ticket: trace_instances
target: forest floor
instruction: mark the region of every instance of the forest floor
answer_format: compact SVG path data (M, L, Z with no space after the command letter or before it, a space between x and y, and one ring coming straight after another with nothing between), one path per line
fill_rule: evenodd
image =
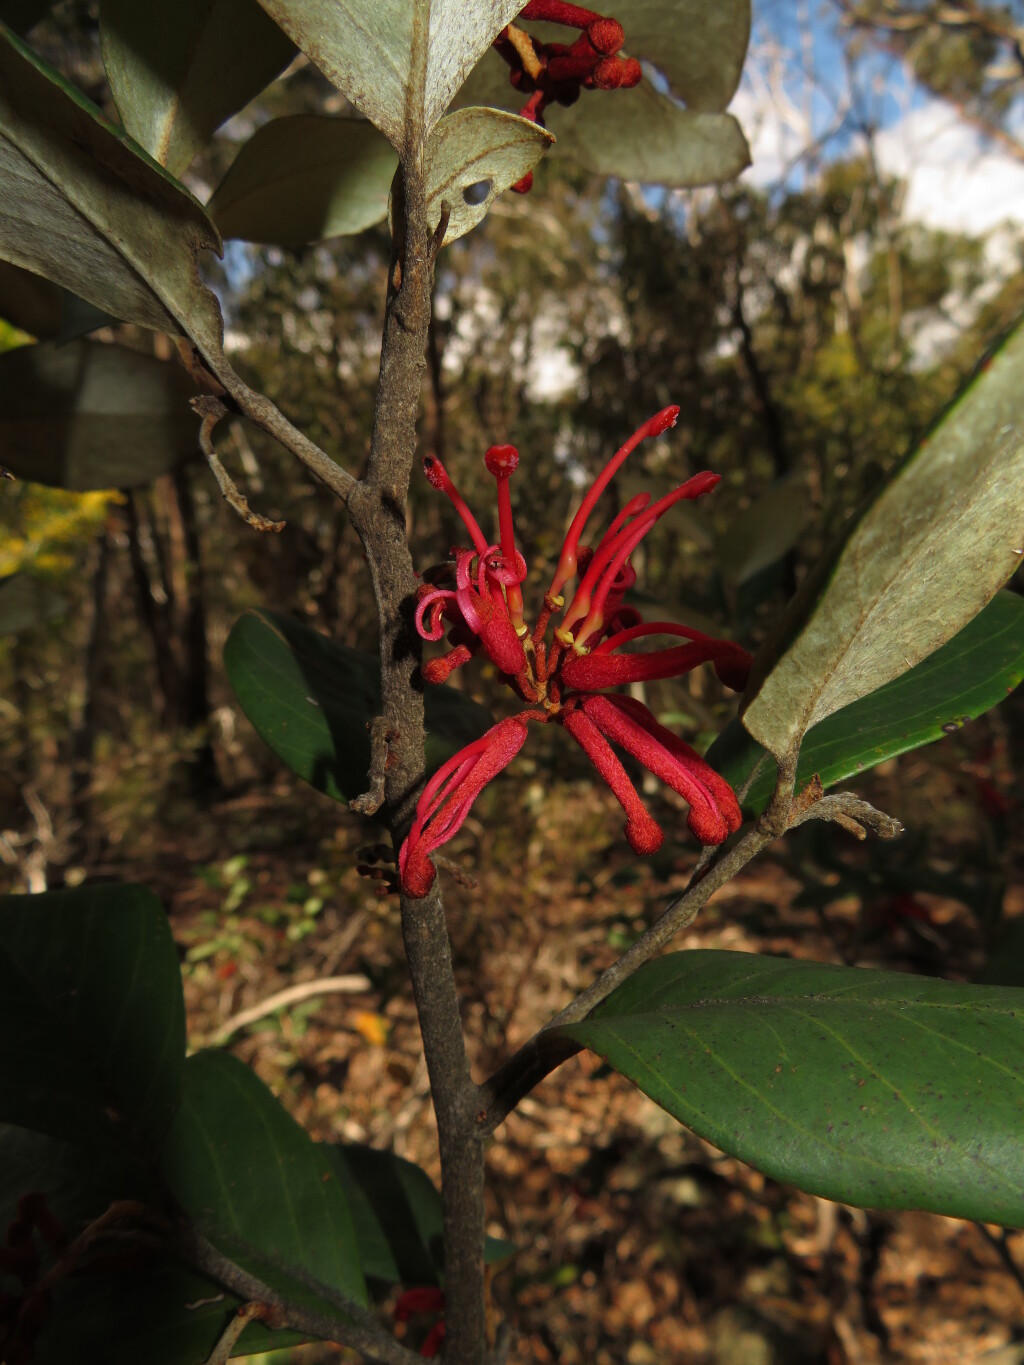
M785 1188L696 1138L595 1057L583 1052L547 1079L499 1129L488 1151L489 1231L520 1247L491 1283L495 1309L516 1328L512 1361L588 1365L911 1365L1022 1365L1024 1348L1024 1234L921 1213L865 1213ZM126 809L119 816L126 836L107 844L94 873L147 882L166 904L183 960L190 1044L225 1043L266 1081L317 1139L367 1142L411 1159L438 1178L433 1121L416 1020L403 965L397 901L355 870L358 852L382 833L284 778L272 786L255 783L197 815L184 808L146 836ZM632 858L606 792L550 774L519 781L516 816L496 823L484 797L455 847L477 885L446 883L446 902L474 1074L481 1079L622 951L684 884L696 853L691 843L667 847L652 865ZM795 906L812 854L779 843L718 894L674 948L710 947L897 968L970 977L982 959L978 919L961 901L922 892L912 902L887 894L885 855L861 849L861 891L826 904ZM357 992L316 994L232 1031L229 1021L288 987L355 974ZM974 800L967 762L950 760L944 773L929 769L927 801L957 818L958 804ZM906 820L900 801L913 787L912 758L895 779L876 778L870 798ZM1024 913L1024 879L1008 875L1000 891L1005 915ZM315 1345L273 1359L312 1362L353 1359L337 1349ZM837 882L839 873L818 867L818 882ZM853 842L832 826L827 839Z

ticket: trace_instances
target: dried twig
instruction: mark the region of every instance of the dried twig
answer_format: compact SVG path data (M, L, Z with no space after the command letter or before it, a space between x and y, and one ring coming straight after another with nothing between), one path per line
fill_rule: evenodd
M372 990L372 984L366 976L359 974L351 974L299 983L280 991L249 1008L238 1013L223 1024L213 1037L212 1042L214 1046L221 1046L236 1033L278 1010L322 995L337 994L359 994Z
M205 1365L228 1365L234 1346L250 1322L263 1316L265 1312L264 1306L258 1303L248 1303L241 1306L229 1321L212 1352L206 1360Z
M280 532L287 524L283 521L273 521L253 511L244 495L239 490L217 456L213 443L213 432L218 422L228 414L228 409L219 398L206 394L191 400L192 409L202 418L199 434L199 444L216 479L221 492L227 502L250 527L262 532Z
M357 484L357 480L293 425L267 397L250 389L230 365L222 350L205 349L181 339L178 346L179 356L187 369L206 390L215 389L218 395L225 397L225 403L265 431L300 460L313 475L345 502Z
M366 792L352 799L349 803L351 809L368 816L376 814L385 801L385 779L388 763L389 744L399 736L397 730L386 722L383 716L378 716L366 724L371 740L371 760L368 775L369 787Z
M791 820L789 827L793 828L808 820L819 819L837 823L860 840L865 839L869 830L881 838L888 839L898 837L904 829L900 821L880 811L851 793L842 792L820 797L797 812Z

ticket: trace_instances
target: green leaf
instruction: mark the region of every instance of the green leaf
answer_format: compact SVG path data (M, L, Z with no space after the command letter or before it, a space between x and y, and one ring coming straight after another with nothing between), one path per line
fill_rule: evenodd
M49 1209L63 1225L70 1240L78 1235L88 1223L103 1213L115 1199L154 1198L153 1182L143 1168L128 1161L114 1149L86 1151L79 1145L22 1127L0 1123L0 1226L6 1228L15 1216L19 1198L34 1191L44 1195Z
M716 561L723 575L737 587L775 563L797 544L808 515L808 489L803 479L791 476L776 482L755 502L737 514L726 531L716 538Z
M148 891L138 886L110 885L0 898L0 1116L1 1120L87 1144L152 1145L165 1133L179 1099L184 1051L184 1012L177 952L160 902Z
M0 637L13 634L35 626L64 613L67 609L66 599L29 575L19 573L0 578Z
M486 4L466 4L464 0L259 0L265 9L345 96L386 135L399 152L413 149L429 134L475 62L523 4L525 0L491 0Z
M452 242L476 226L489 210L495 198L530 172L554 140L552 135L532 121L490 108L464 108L449 114L440 121L428 140L425 157L427 167L428 221L432 229L438 225L443 201L449 203L450 215L443 244Z
M378 663L374 656L336 643L282 614L264 611L247 613L236 622L225 645L224 658L229 680L244 713L265 742L292 771L332 799L346 801L366 791L371 749L366 724L381 712ZM485 708L450 687L429 687L426 693L427 767L430 773L466 744L480 737L493 723Z
M187 1269L169 1257L147 1253L143 1268L118 1274L93 1272L63 1280L54 1293L47 1322L35 1344L34 1365L185 1365L199 1365L208 1359L241 1303L217 1283ZM231 1354L235 1357L275 1351L310 1339L290 1330L272 1330L257 1322L248 1324Z
M729 114L686 111L646 80L631 90L583 91L578 102L569 108L555 107L545 112L545 120L555 138L552 155L564 155L594 173L647 183L683 188L719 182L734 178L750 164L749 148L737 121ZM493 53L485 58L458 95L458 105L496 104L517 112L525 101L507 86L507 66Z
M699 950L667 956L643 966L582 1022L562 1031L593 1050L697 1134L777 1179L830 1199L871 1208L913 1208L1010 1225L1024 1224L1024 1040L1024 992L738 953Z
M361 1305L368 1302L352 1223L344 1193L324 1149L310 1138L248 1067L226 1052L204 1051L186 1061L182 1102L165 1144L161 1169L175 1199L214 1245L280 1291L338 1316L338 1312L295 1276L306 1275Z
M150 1365L182 1365L182 1361L206 1361L239 1303L219 1285L147 1249L138 1266L118 1273L96 1271L61 1279L53 1289L46 1321L36 1341L33 1358L37 1365ZM151 1170L129 1163L113 1148L91 1151L30 1130L0 1124L0 1227L7 1227L15 1215L19 1198L32 1191L45 1196L48 1207L72 1239L116 1200L139 1200L158 1208L162 1193L155 1187ZM274 1332L255 1322L243 1334L236 1355L271 1349L303 1341L300 1333ZM45 1269L54 1260L41 1237L35 1238Z
M443 1283L443 1214L441 1196L429 1176L419 1167L391 1153L378 1151L361 1144L327 1147L335 1173L348 1199L365 1276L387 1284L430 1285ZM511 1242L487 1237L483 1254L487 1265L505 1260L517 1250Z
M711 6L704 0L618 0L614 10L626 33L625 52L657 67L667 80L674 95L692 110L717 112L726 109L738 86L747 50L751 23L751 0L722 0Z
M731 180L749 164L749 150L737 120L723 112L738 84L749 36L750 0L731 0L710 7L701 0L622 0L613 11L626 32L625 52L658 68L660 76L652 80L649 70L633 90L584 91L572 107L550 106L544 118L557 140L552 154L565 155L595 173L637 181L683 187ZM493 52L485 55L457 95L457 104L495 105L518 113L526 101L510 84L508 66ZM548 42L573 41L574 31L564 26L527 21L523 26L531 35Z
M747 730L779 759L795 750L810 727L912 668L961 630L985 605L1020 564L1024 533L1024 425L1021 421L1021 389L1024 378L1024 326L1020 326L981 370L958 401L853 525L840 548L808 578L782 619L777 632L757 656L741 712Z
M115 317L149 327L190 334L209 355L219 355L222 327L217 299L200 281L195 258L202 249L221 250L218 234L190 194L104 117L95 106L7 30L0 26L0 178L5 188L0 201L0 258L50 279Z
M315 115L298 115L274 120L261 127L243 147L206 208L225 238L286 245L318 241L363 230L386 217L390 189L398 163L393 147L373 125L363 120Z
M40 340L72 340L110 322L110 317L84 300L50 281L6 262L0 260L0 316L21 330Z
M19 347L0 356L0 445L5 463L18 478L75 491L138 487L196 457L198 450L198 420L188 406L198 389L181 366L114 344L83 340L64 345L49 343Z
M999 703L1024 680L1024 599L1012 592L1001 592L958 635L912 670L829 717L809 731L801 747L797 772L798 788L817 774L825 788L869 769L890 758L935 741L968 723ZM744 810L755 815L765 809L775 788L776 766L766 751L734 720L709 749L706 758L736 789L756 770L756 776L744 800Z
M100 30L103 61L119 115L128 133L175 176L180 175L221 124L253 98L286 66L294 54L294 46L254 0L148 0L100 0Z

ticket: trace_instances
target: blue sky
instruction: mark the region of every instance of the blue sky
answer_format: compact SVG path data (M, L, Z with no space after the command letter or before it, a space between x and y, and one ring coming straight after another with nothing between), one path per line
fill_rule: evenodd
M798 185L814 162L851 154L863 145L863 128L875 130L874 149L882 171L908 182L904 216L948 229L984 233L1005 221L1024 226L1024 165L968 128L953 109L914 86L898 60L865 50L855 63L848 63L835 5L826 0L754 0L754 27L747 69L732 109L742 123L752 146L754 164L746 176L765 190L785 184Z

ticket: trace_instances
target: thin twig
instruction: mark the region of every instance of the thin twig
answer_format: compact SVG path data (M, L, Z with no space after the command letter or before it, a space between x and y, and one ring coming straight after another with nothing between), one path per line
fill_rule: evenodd
M692 879L685 892L671 902L657 922L620 958L596 978L594 982L539 1031L480 1088L481 1103L477 1115L478 1131L484 1136L492 1133L531 1089L560 1064L583 1049L557 1032L558 1027L578 1022L679 933L689 926L716 890L729 881L775 837L755 826L725 854L711 864L697 880Z
M198 438L201 449L216 479L222 495L227 502L250 527L261 532L280 532L287 524L283 521L273 521L253 511L244 495L239 490L217 456L213 443L213 432L218 422L228 415L228 410L220 399L211 395L203 395L190 401L192 408L202 419Z
M831 821L839 824L858 839L864 840L869 830L880 838L887 839L898 837L905 830L900 821L875 808L852 793L842 792L822 797L794 815L790 823L791 829L811 819Z
M83 1229L39 1282L38 1289L44 1292L52 1290L60 1281L73 1273L84 1255L97 1241L115 1225L122 1223L136 1224L147 1218L146 1205L134 1200L119 1200L112 1203L106 1210Z
M328 977L294 985L280 991L249 1008L240 1012L225 1022L212 1038L212 1045L221 1046L236 1033L282 1008L324 995L335 994L359 994L372 990L372 984L368 977L358 974Z
M263 1305L256 1303L248 1303L241 1306L227 1324L213 1350L206 1360L205 1365L228 1365L234 1347L250 1322L264 1315Z
M373 1314L354 1301L305 1274L297 1267L288 1266L289 1276L312 1289L323 1302L328 1303L338 1316L323 1311L289 1303L273 1288L226 1257L195 1228L182 1233L179 1249L185 1260L247 1303L258 1303L268 1311L264 1315L268 1324L276 1328L294 1328L321 1340L352 1347L380 1365L418 1365L420 1357L404 1347L387 1332Z
M271 400L249 388L231 366L222 350L209 349L193 352L191 343L182 340L179 344L179 354L185 367L192 373L196 373L196 355L200 355L200 361L215 377L236 410L265 431L298 458L315 477L345 502L357 485L357 480L293 425L279 410Z
M447 200L443 200L441 204L439 221L433 233L428 249L428 257L432 266L436 261L437 256L443 244L450 218L451 206Z
M1007 1228L1000 1228L999 1233L995 1234L984 1224L979 1222L975 1225L985 1239L998 1254L1006 1270L1014 1280L1020 1290L1024 1294L1024 1275L1014 1256L1008 1240Z
M349 803L351 809L368 816L375 815L385 802L385 781L390 743L398 737L398 731L387 723L383 716L377 716L367 723L371 741L371 759L368 775L369 786L367 792L353 798Z

